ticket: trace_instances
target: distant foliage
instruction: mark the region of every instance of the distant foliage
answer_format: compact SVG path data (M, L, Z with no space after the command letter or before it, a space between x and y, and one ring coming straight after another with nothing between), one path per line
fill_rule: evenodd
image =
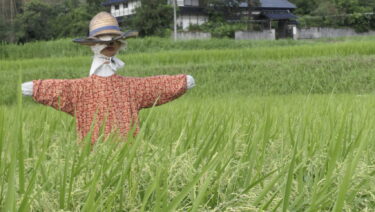
M0 13L0 42L23 43L38 40L48 40L66 37L78 37L87 35L88 31L88 24L91 18L99 11L109 10L101 6L103 0L26 0L16 0L16 10L18 14L14 20L10 21L6 14L8 6L3 4ZM288 0L297 5L297 9L292 12L299 16L298 21L301 27L350 27L355 29L359 32L365 32L371 30L375 30L375 1L365 0ZM251 18L238 12L244 8L239 8L239 2L246 2L254 7L259 4L259 0L230 0L226 1L218 0L201 0L200 2L208 14L210 22L202 26L192 26L191 30L199 30L208 31L212 33L214 37L233 37L234 31L243 29L244 24L233 24L233 22L227 20L240 20L244 23L249 23L245 26L247 30L253 30L262 29L262 23L258 24L249 24ZM143 6L136 9L136 15L126 20L125 24L127 28L135 29L139 31L142 36L169 36L172 27L173 19L173 6L166 4L167 0L141 0ZM3 0L4 3L9 1Z
M98 0L88 0L87 3L82 3L78 0L67 0L48 4L40 0L32 0L25 3L20 13L16 17L14 25L11 25L7 22L0 20L0 39L4 41L22 43L38 40L48 40L65 37L85 36L88 32L88 24L93 15L95 15L98 11L105 10L101 5Z
M136 8L136 14L132 19L130 24L133 28L138 30L141 36L152 36L150 35L162 36L166 35L172 27L173 19L173 6L166 4L166 0L141 0L141 7Z
M333 15L359 13L373 12L375 8L375 1L365 0L288 0L298 6L295 12L299 15L320 15L324 16Z
M65 14L66 13L59 13L55 18L55 29L56 37L60 38L61 37L67 37L86 36L88 33L88 26L89 22L92 17L91 13L89 12L88 7L86 7L80 6L82 7L72 8L69 13ZM66 6L65 8L61 8L63 9L67 9Z
M214 38L234 38L235 36L235 32L240 30L245 30L247 29L247 25L243 23L230 23L215 21L217 22L211 21L210 21L200 25L191 25L189 28L190 31L201 31L210 32Z
M0 17L0 39L2 42L6 40L10 37L11 30L9 26L7 29L7 24L6 20L5 20Z
M295 13L300 16L299 21L301 27L331 27L335 28L342 27L349 27L354 29L358 32L366 32L370 30L375 30L374 22L375 20L375 1L361 0L312 0L308 1L302 0L289 0L294 3L295 3L298 8L296 9Z
M55 10L50 6L41 2L37 1L32 1L26 5L23 13L17 16L16 21L16 25L15 23L17 33L16 35L19 41L23 42L37 40L45 40L50 39L54 37L54 23L50 20L57 15Z
M356 13L348 15L326 16L304 16L299 19L300 26L303 27L331 27L335 28L340 27L350 27L354 29L358 32L366 32L370 30L375 30L375 14L369 14Z

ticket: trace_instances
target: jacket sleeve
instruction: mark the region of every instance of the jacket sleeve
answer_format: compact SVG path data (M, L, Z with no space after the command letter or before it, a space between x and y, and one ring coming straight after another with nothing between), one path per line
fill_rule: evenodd
M33 80L33 99L37 102L50 106L58 110L60 110L73 115L75 110L76 96L77 88L75 80L47 79L49 80Z
M140 109L141 108L146 108L163 104L173 100L179 97L185 93L187 89L187 80L186 75L178 75L170 76L165 75L161 76L157 76L141 78L136 79L136 84L135 88L136 98Z

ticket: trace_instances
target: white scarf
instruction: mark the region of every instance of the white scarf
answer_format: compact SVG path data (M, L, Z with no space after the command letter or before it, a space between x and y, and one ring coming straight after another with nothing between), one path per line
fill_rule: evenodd
M91 47L91 48L94 53L93 61L91 67L90 72L90 76L94 74L99 76L106 77L112 76L119 69L124 67L125 63L116 57L108 57L100 53L103 49L107 47L106 45L97 44Z

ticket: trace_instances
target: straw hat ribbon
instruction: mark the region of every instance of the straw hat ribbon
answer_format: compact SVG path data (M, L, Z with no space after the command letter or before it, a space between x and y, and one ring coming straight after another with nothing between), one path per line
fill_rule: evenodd
M89 36L90 38L102 35L106 35L110 34L115 35L121 35L123 34L115 17L113 17L110 13L106 12L100 12L92 18L89 28L90 29Z

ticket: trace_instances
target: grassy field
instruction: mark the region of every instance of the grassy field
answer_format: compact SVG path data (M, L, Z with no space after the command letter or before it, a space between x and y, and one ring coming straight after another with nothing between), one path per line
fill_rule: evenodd
M74 118L44 106L33 103L31 99L21 96L17 85L22 81L50 78L74 78L87 76L91 61L87 49L74 52L68 40L28 44L24 46L3 46L3 52L14 52L19 56L1 56L0 65L0 182L0 211L231 211L375 211L375 95L375 37L350 39L309 41L288 41L264 42L219 40L175 43L161 39L149 39L132 41L137 50L129 44L129 51L119 55L128 65L120 74L130 76L143 76L184 73L194 75L198 86L179 99L168 104L141 112L141 131L135 140L131 139L126 143L113 140L95 145L93 149L84 144L77 144ZM42 50L44 44L50 48Z

